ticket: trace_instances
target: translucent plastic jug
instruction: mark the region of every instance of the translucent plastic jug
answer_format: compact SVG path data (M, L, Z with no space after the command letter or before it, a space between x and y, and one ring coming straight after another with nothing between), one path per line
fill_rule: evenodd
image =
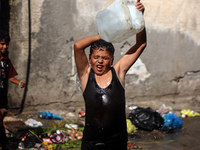
M101 38L108 42L117 43L119 43L136 34L143 30L145 23L141 10L140 12L135 6L135 1L133 0L117 0L114 2L109 6L105 9L97 13L96 17L96 21L99 34Z

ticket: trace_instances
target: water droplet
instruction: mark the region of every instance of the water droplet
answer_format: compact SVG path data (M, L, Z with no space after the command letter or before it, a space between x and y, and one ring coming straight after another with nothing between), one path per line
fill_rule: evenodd
M107 104L108 103L108 99L106 95L104 95L106 94L102 95L102 98L103 104Z

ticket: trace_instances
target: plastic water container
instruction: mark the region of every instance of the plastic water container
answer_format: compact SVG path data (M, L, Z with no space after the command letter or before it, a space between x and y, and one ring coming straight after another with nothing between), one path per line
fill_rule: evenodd
M105 9L97 13L96 17L96 21L99 34L102 40L103 39L108 42L117 43L119 43L136 34L143 30L145 23L144 18L141 11L138 10L135 6L135 1L133 0L117 0L114 2Z

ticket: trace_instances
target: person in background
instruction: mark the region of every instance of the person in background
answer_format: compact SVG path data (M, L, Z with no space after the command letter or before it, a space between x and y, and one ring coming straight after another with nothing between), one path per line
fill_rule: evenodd
M114 57L114 48L112 44L101 39L99 35L92 36L86 37L75 42L74 47L75 60L78 74L80 81L86 108L85 121L85 128L84 128L82 141L81 150L127 150L127 134L125 104L125 76L130 67L132 66L143 51L147 45L146 36L146 32L145 27L140 33L136 34L136 42L126 53L118 62L113 65ZM136 8L144 13L144 7L140 0L137 0ZM90 46L89 62L85 52L85 49Z
M9 34L5 31L0 30L0 143L2 147L3 150L6 149L4 150L8 149L6 145L8 141L5 133L5 129L3 123L3 118L4 116L2 112L3 110L8 109L7 102L8 104L7 94L8 84L8 80L15 84L19 85L20 89L21 88L25 87L25 83L23 80L19 80L14 76L18 75L14 67L11 62L11 61L8 57L8 48L10 40Z

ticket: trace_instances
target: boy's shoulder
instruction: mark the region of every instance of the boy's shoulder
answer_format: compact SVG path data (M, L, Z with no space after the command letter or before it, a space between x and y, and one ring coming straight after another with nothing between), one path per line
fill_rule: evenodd
M11 61L9 57L2 57L1 60L6 61Z
M1 61L5 63L11 63L11 61L8 57L4 57L0 59L2 60Z
M0 63L1 69L2 67L9 68L9 66L13 65L12 64L11 60L8 58L4 58L6 57L2 58L1 57Z

